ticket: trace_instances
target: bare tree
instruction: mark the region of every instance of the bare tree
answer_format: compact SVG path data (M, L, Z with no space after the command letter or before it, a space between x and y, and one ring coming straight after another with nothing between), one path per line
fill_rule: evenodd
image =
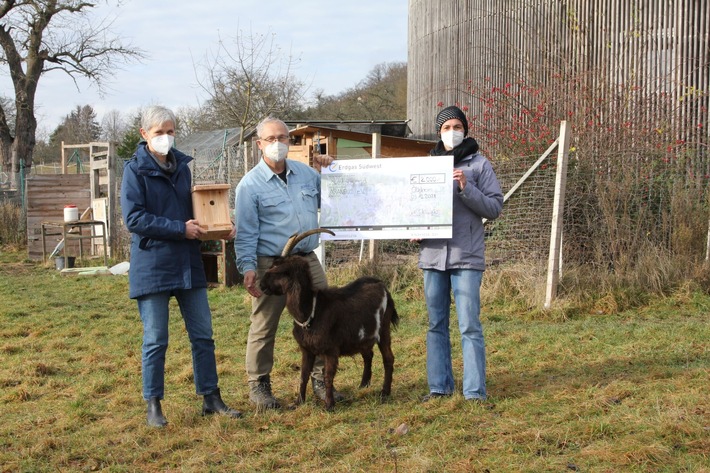
M108 142L120 142L125 134L128 130L128 126L127 121L119 110L114 109L107 112L103 115L101 123L101 138Z
M336 95L326 95L321 89L314 94L315 106L308 109L304 112L305 117L315 119L352 120L398 120L406 118L407 64L402 62L380 63L372 68L366 77L354 87Z
M367 112L368 118L375 120L384 117L390 117L403 120L406 116L407 65L403 62L379 63L369 72L365 80L360 83L359 87L364 92L358 96L357 101Z
M113 77L112 70L119 62L143 58L142 51L124 43L110 32L111 22L105 19L98 22L89 18L88 11L97 4L76 0L0 0L0 64L8 71L14 86L15 122L12 128L4 104L0 103L0 156L4 169L18 171L22 162L26 168L31 168L37 123L35 116L35 97L40 78L45 73L57 70L68 74L77 85L77 78L87 78L103 90L105 77Z
M243 142L245 130L254 126L263 118L269 115L274 115L285 120L299 111L306 88L303 82L295 77L294 68L300 59L293 57L290 52L286 54L276 45L274 33L246 33L239 29L237 35L229 46L220 39L216 54L207 56L201 66L195 66L199 84L209 94L208 107L213 115L211 121L225 127L240 127L240 143Z
M176 128L176 138L182 138L188 136L193 133L200 131L208 131L220 126L222 124L213 122L214 116L209 110L202 106L185 106L176 108L175 113L177 121Z

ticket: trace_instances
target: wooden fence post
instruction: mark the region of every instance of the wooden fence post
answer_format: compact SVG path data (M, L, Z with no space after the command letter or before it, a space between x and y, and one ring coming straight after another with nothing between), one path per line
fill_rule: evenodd
M550 309L552 301L556 298L560 272L563 215L567 174L567 166L569 150L570 136L567 121L562 121L560 127L560 133L558 144L557 164L553 205L550 245L548 264L547 280L545 301L544 305L546 309Z
M381 154L381 146L382 138L380 133L372 133L372 158L375 159L380 158ZM372 261L376 258L376 240L372 239L369 242L369 260Z

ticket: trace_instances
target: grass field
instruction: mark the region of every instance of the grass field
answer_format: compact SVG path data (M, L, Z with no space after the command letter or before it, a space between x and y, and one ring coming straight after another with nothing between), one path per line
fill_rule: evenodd
M85 471L148 471L471 472L615 472L619 471L710 472L710 296L686 289L666 298L652 298L646 306L612 315L583 314L564 320L485 306L483 319L487 342L489 403L471 404L460 395L422 405L418 399L426 393L425 358L426 313L417 291L398 291L394 294L402 320L392 342L396 358L392 399L382 404L377 398L382 379L381 361L376 354L372 388L357 390L362 362L356 358L343 358L335 385L349 398L330 414L311 398L302 407L258 414L248 402L244 358L250 299L241 287L210 290L221 388L226 403L245 412L245 418L200 417L201 399L194 394L189 347L178 309L174 305L163 408L170 424L163 430L147 428L140 384L141 326L134 301L128 300L126 276L64 277L52 267L24 261L24 253L0 249L0 405L0 467L4 472ZM275 394L288 403L296 396L300 356L291 335L290 315L284 314L279 332L276 366L272 376ZM460 382L461 364L457 330L453 324L455 375Z

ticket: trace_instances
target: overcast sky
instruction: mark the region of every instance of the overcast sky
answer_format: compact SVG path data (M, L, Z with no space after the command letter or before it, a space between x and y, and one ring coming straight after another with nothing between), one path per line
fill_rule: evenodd
M336 94L354 86L378 63L407 60L407 0L358 0L350 1L316 0L284 1L232 0L177 0L170 2L156 2L145 0L124 0L119 10L99 2L93 13L99 17L116 17L112 28L127 42L144 50L148 56L143 62L131 64L115 72L108 93L102 98L88 82L79 82L80 92L66 75L60 72L51 72L41 77L36 98L36 115L38 119L38 132L50 133L68 113L78 105L92 105L100 121L105 112L112 110L130 113L145 105L159 103L172 108L199 105L206 97L197 84L193 63L202 62L208 51L216 52L220 36L227 45L235 36L237 31L274 34L276 44L301 59L294 74L310 86L308 97L316 90L321 89L327 94ZM0 79L4 95L12 97L11 84L5 74Z

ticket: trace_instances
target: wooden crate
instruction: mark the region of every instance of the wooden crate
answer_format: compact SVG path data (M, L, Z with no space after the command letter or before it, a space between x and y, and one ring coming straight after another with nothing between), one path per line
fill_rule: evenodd
M194 218L199 221L201 227L206 230L206 234L199 239L203 240L219 240L228 238L232 228L232 224L229 213L229 204L228 206L230 184L211 184L209 185L195 185L192 190L192 197Z
M208 284L210 287L219 286L230 287L242 282L243 279L236 269L236 258L233 240L214 240L212 241L206 241L201 244L202 259Z

